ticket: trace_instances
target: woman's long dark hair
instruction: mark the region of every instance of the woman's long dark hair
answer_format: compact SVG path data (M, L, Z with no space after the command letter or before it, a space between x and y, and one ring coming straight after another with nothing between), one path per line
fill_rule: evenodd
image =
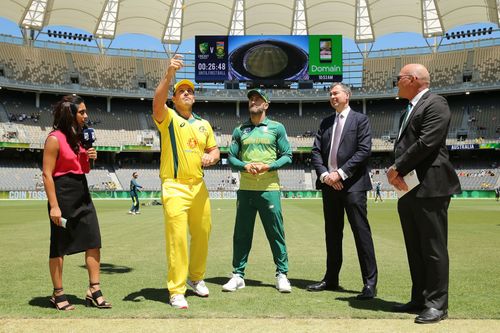
M79 105L84 102L83 98L77 95L67 95L54 105L54 113L53 130L60 130L65 135L69 145L77 155L79 151L79 145L81 137L82 129L78 126L75 127L76 119L76 114L77 114Z

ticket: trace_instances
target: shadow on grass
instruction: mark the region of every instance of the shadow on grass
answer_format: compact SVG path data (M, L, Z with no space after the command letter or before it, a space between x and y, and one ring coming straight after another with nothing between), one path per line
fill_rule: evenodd
M294 279L289 279L290 283L291 283L292 287L300 289L307 290L307 286L320 282L318 280L314 280ZM360 291L350 290L346 289L341 286L339 286L339 288L335 290L325 290L322 292L337 292L353 294L358 294L359 292Z
M101 263L100 268L100 272L103 274L122 274L131 272L134 269L129 267L117 265L106 263ZM85 269L86 269L86 265L81 265L78 267Z
M156 288L144 288L139 291L131 293L123 298L124 301L136 302L140 302L146 300L154 301L166 304L169 304L169 291L165 288L160 289Z
M319 282L318 280L314 280L294 279L289 279L290 282L293 288L294 287L300 289L307 290L307 286ZM354 294L358 294L359 292L360 291L349 290L344 288L340 286L337 290L324 290L324 292L338 292Z
M274 284L264 283L262 281L249 279L245 278L245 284L246 286L259 287L273 287L274 289L275 285ZM212 277L210 278L206 278L205 281L211 283L216 284L221 286L228 282L229 281L229 277Z
M368 310L380 312L393 312L392 309L394 305L399 303L391 301L390 302L376 297L370 300L360 300L355 297L338 297L335 299L342 301L348 302L349 306L353 308L358 309Z
M50 296L39 296L31 299L28 304L32 306L34 306L44 308L54 308L53 304L48 300L50 300ZM66 296L69 302L70 303L74 305L85 305L85 300L74 295L70 294L66 294Z

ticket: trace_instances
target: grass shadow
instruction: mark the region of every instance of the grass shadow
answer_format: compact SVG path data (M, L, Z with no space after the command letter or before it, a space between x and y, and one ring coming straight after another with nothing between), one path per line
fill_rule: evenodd
M247 279L245 277L245 284L246 286L259 287L273 287L274 289L275 285L274 284L264 283L261 281L257 280ZM212 277L210 278L206 278L205 281L211 283L216 284L221 286L228 282L229 281L229 277Z
M380 298L376 297L370 300L360 300L355 297L337 297L336 300L348 302L349 306L356 309L368 310L380 312L388 312L393 313L392 309L395 305L399 303L391 301L386 301Z
M103 274L121 274L130 273L133 269L133 268L125 266L116 265L107 263L101 263L100 268L100 272ZM86 265L81 265L78 267L85 269L86 269Z
M315 283L320 282L316 280L294 279L289 279L290 282L293 288L294 287L300 289L307 290L307 286ZM337 292L354 294L358 294L360 292L358 291L345 289L341 286L339 286L339 288L335 290L324 290L324 292Z
M31 306L43 308L54 308L53 304L48 300L50 300L50 296L39 296L31 299L28 303ZM70 303L74 305L85 305L85 300L74 295L70 294L66 294L66 296L69 302Z
M169 291L165 288L160 289L158 288L144 288L139 291L133 292L123 298L124 301L136 302L140 302L144 300L156 301L165 304L169 304Z

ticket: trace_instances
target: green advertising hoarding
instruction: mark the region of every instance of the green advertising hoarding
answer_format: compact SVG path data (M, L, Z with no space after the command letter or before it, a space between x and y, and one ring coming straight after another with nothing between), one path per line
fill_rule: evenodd
M309 77L315 81L336 81L341 82L342 80L343 69L342 54L342 35L309 35Z

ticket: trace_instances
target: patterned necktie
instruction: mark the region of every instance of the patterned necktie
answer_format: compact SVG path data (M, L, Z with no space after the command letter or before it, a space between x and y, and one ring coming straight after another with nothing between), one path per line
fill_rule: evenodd
M409 118L410 112L413 106L412 103L408 103L406 110L405 114L404 112L403 120L400 127L398 138L398 140L401 135L403 130L407 124Z
M337 154L339 146L342 131L344 115L338 114L336 118L337 122L335 129L334 134L332 145L330 153L330 163L334 171L338 169L337 160Z

